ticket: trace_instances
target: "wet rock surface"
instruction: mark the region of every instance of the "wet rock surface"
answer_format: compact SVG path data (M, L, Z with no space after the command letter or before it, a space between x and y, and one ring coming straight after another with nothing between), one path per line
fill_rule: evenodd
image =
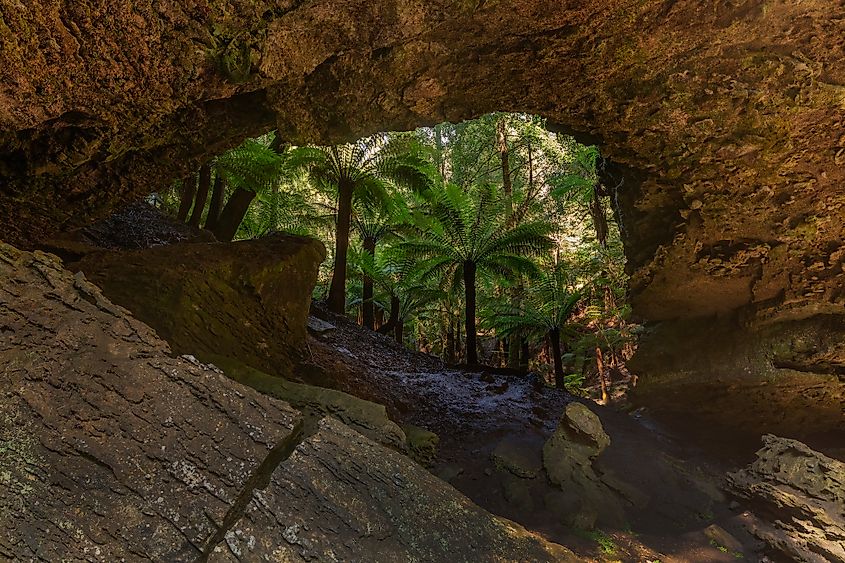
M151 329L114 304L80 274L74 276L49 255L25 253L0 244L0 390L4 396L0 406L0 529L0 557L18 560L76 558L100 561L147 559L167 561L280 559L292 561L367 560L376 552L383 561L431 560L472 561L487 558L576 561L566 549L542 540L510 522L495 518L400 454L385 449L333 419L306 418L285 403L253 391L196 362L171 357L170 349Z
M768 544L771 551L790 560L811 563L822 563L832 561L845 561L845 464L817 452L798 441L768 435L763 438L764 447L757 453L757 460L747 467L728 476L728 488L735 495L744 500L760 518L756 518L750 523L751 532Z

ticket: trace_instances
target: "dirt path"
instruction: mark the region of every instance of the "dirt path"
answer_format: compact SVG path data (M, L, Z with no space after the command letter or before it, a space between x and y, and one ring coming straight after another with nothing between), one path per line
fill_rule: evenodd
M516 481L493 461L492 453L503 442L517 444L529 463L541 464L542 446L552 434L567 403L574 399L551 388L538 386L531 379L486 372L475 373L449 368L434 358L404 351L386 338L362 330L354 324L323 314L338 328L311 341L315 362L339 376L349 391L387 404L392 414L400 423L417 425L439 434L438 460L432 470L484 508L518 522L576 550L586 560L613 561L710 562L757 561L755 542L742 526L744 514L719 491L721 476L727 468L719 461L712 461L693 445L682 443L654 422L584 401L599 417L612 443L594 463L599 476L617 487L625 509L625 522L585 530L565 525L547 499L554 489L544 476ZM731 539L716 541L704 531L715 524L740 544L727 546Z

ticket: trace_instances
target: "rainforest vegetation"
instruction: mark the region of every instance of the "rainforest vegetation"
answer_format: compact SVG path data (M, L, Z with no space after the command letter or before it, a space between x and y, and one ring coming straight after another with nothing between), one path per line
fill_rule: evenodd
M212 231L218 240L249 239L279 231L312 236L324 242L329 252L313 297L334 313L350 315L365 327L391 336L406 347L439 356L452 364L485 365L541 373L549 383L577 392L592 384L606 401L608 382L626 373L624 362L631 354L636 326L629 323L623 253L618 224L609 201L610 190L602 182L603 159L596 147L583 145L568 136L549 131L542 119L530 115L497 113L459 124L446 123L408 133L382 133L346 145L293 147L283 144L272 132L218 156L157 199L183 222Z

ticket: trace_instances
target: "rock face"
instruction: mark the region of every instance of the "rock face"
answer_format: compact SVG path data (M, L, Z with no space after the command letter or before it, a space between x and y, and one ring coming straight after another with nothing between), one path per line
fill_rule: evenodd
M791 560L812 563L823 563L831 561L845 561L845 464L820 454L798 441L767 435L764 439L764 447L757 454L757 460L748 467L728 476L728 486L731 492L748 502L763 520L755 522L752 532L768 544L772 549Z
M651 327L641 339L640 350L629 367L641 376L640 384L634 389L634 399L680 424L714 425L736 436L748 436L752 447L763 433L776 433L802 439L809 439L824 432L832 436L845 436L845 373L842 362L845 357L845 322L841 315L821 314L768 323L758 319L742 322L735 317L701 320L664 322Z
M60 8L45 0L0 0L0 132L0 239L24 244L58 229L81 225L138 195L155 190L245 137L277 127L290 142L347 140L366 133L460 119L493 110L533 111L598 143L615 164L607 170L629 259L635 312L647 320L710 326L715 315L733 317L740 341L761 322L769 332L788 331L794 321L842 326L845 298L842 249L845 169L844 5L818 0L797 2L748 0L708 3L691 0L471 2L376 0L250 0L192 1L81 0ZM845 364L840 347L817 351L829 360L778 367L777 377L824 381ZM706 382L708 372L692 368L689 377ZM662 353L660 346L641 348L645 358ZM652 368L642 379L673 377Z
M82 272L105 292L111 300L132 311L136 317L154 327L178 354L191 354L208 363L215 357L230 357L269 374L294 377L294 367L307 357L306 329L311 293L325 250L319 241L301 237L276 235L264 239L232 243L199 243L170 245L130 252L107 252L88 255L71 267Z
M168 346L149 328L109 301L81 275L64 271L50 255L22 252L0 244L0 436L0 558L15 560L70 558L103 561L146 559L160 561L248 561L268 559L290 561L371 560L374 553L383 561L436 560L463 561L498 560L575 561L570 552L530 534L517 525L490 515L401 455L376 444L333 419L305 417L285 403L228 380L218 372L171 356Z

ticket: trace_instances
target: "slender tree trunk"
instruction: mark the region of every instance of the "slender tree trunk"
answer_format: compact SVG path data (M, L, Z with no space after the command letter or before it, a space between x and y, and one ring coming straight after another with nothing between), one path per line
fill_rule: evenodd
M458 316L456 320L455 340L456 352L455 359L456 357L456 363L459 363L463 355L463 347L461 339L461 325L460 316Z
M530 352L529 343L527 339L523 338L521 340L521 347L520 362L519 366L521 371L527 374L530 368L529 364L530 360Z
M471 261L466 261L463 266L464 280L465 287L466 311L465 325L466 329L466 350L467 364L471 366L478 365L476 322L476 273L477 267L475 263Z
M601 404L608 404L609 400L608 388L602 350L600 347L596 347L596 360L601 391Z
M363 276L363 300L362 304L363 326L373 331L375 319L374 312L374 290L372 278L365 274ZM363 250L374 258L376 247L376 240L371 237L365 237L363 241Z
M401 345L403 344L404 328L404 320L398 320L394 328L394 337L396 342Z
M208 211L204 228L213 232L217 225L222 211L225 192L225 184L222 175L218 172L213 185L212 195Z
M507 216L512 217L513 213L513 190L510 165L509 148L507 141L507 124L506 120L503 116L497 123L497 147L500 155L503 189L505 195Z
M508 217L508 224L513 225L516 221L513 205L513 188L509 147L507 137L507 120L503 117L497 122L497 146L500 156L502 179L506 205L506 213ZM520 347L519 340L515 338L511 338L508 342L507 359L507 367L513 369L518 369L519 365ZM518 295L520 287L516 287L511 293L511 299L513 307L520 307Z
M341 181L339 186L336 236L335 259L334 271L329 292L328 307L330 311L339 314L344 314L346 305L346 280L352 205L352 188Z
M555 328L549 331L549 339L551 344L554 368L555 384L558 389L565 389L561 347L560 340L560 328Z
M374 330L379 329L384 323L384 312L382 308L379 308L374 311Z
M452 364L457 363L456 352L455 332L450 319L450 325L447 330L446 337L446 357L445 359L447 363Z
M594 223L594 227L596 232L597 240L602 248L607 248L607 240L609 229L606 215L601 198L600 186L597 184L593 186L593 195L589 207L590 213Z
M401 303L398 297L395 296L391 296L390 314L387 322L379 328L378 332L386 335L395 330L396 325L399 323L399 319Z
M596 232L597 240L603 249L607 249L607 241L609 230L607 218L601 198L600 185L596 184L593 188L593 197L590 206L590 211L594 224ZM601 389L602 399L602 404L607 404L609 397L609 384L604 363L604 359L600 347L596 347L596 359ZM605 312L608 313L615 307L615 300L613 296L612 288L609 283L606 283L603 289L604 293L604 302ZM608 275L607 269L601 272L602 279L607 279Z
M199 228L211 185L211 169L208 164L204 164L200 169L199 174L198 188L194 205L188 224L194 227Z
M229 242L233 240L253 200L256 196L255 192L238 188L231 195L218 220L216 228L213 232L218 241L225 242Z
M185 222L192 205L196 193L197 185L194 175L188 178L184 179L180 197L180 206L177 215L177 220L181 222Z

